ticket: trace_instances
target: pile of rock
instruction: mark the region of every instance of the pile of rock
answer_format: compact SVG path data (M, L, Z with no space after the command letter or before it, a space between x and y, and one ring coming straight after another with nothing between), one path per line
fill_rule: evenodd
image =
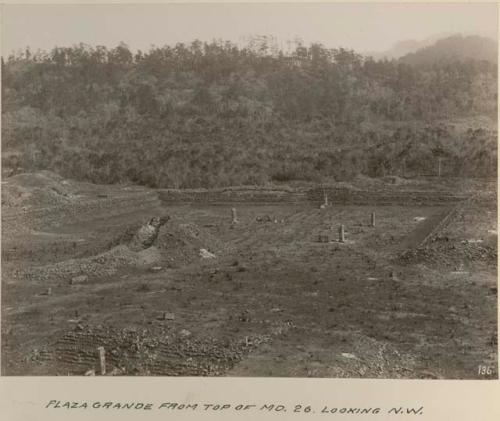
M130 249L134 251L138 251L146 249L152 246L155 242L158 237L159 231L161 227L167 223L170 218L169 216L164 216L160 217L154 217L150 219L147 223L141 226L134 236L132 240L129 245Z

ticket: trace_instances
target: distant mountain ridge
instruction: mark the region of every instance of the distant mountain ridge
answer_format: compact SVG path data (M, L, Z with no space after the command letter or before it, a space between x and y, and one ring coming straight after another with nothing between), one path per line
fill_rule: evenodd
M379 60L388 59L386 60L398 59L410 53L416 52L418 50L430 46L434 44L439 40L454 35L450 33L441 34L434 35L423 40L416 40L412 39L408 40L403 40L396 43L389 49L385 51L381 52L367 52L363 54L366 56L370 56L375 60Z
M485 60L495 63L497 62L497 42L488 37L476 35L467 35L446 33L432 36L423 40L405 40L398 42L390 49L382 52L367 52L363 55L371 57L375 60L381 60L385 59L390 60L396 59L409 64L420 64L433 62L441 56L445 59L457 59L461 60L468 59Z
M432 45L421 48L414 52L408 53L399 59L400 62L413 65L427 65L439 62L454 60L463 61L471 59L474 60L484 60L493 63L497 63L498 57L498 46L497 42L489 38L475 35L471 36L454 35L437 41Z

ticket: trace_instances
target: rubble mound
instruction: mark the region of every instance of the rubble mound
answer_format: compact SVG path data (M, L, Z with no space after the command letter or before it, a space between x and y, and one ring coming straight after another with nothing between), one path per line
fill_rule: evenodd
M172 222L164 226L160 229L158 237L156 241L156 246L165 258L180 264L186 264L199 259L206 253L217 256L222 252L224 246L222 242L205 230L195 224L187 223L180 223ZM200 251L205 249L205 252Z
M58 366L75 374L83 374L98 367L97 347L105 347L106 373L114 375L156 375L179 376L217 376L222 375L243 359L244 356L261 343L257 340L223 340L211 338L197 338L163 327L144 329L125 329L121 330L107 326L99 326L95 327L78 325L74 330L68 332L53 345L49 356L44 358L57 361Z
M135 251L145 250L152 246L155 242L158 236L161 227L167 223L170 218L169 216L164 216L160 217L153 217L146 223L139 228L134 235L129 245L130 248Z
M125 246L132 251L147 254L148 250L152 249L156 251L161 255L161 259L167 264L183 265L198 260L204 256L218 255L223 249L223 243L212 235L206 230L201 228L195 224L189 223L184 223L177 220L171 220L169 216L164 216L153 218L143 224L136 224L130 227L121 235L109 244L110 250L118 246Z
M35 173L24 173L13 176L2 182L2 206L9 207L20 207L27 206L38 207L55 206L72 202L76 192L74 187L69 181L58 175L49 171L42 171Z
M380 341L370 337L362 335L356 335L356 340L354 348L349 352L342 353L336 357L336 364L330 370L329 377L342 378L354 378L358 377L369 378L408 378L408 373L412 372L416 364L414 357L410 354L401 352L388 342Z
M147 267L157 264L161 261L161 256L158 250L154 247L136 252L124 245L119 245L114 247L110 250L91 257L85 258L71 259L56 263L42 266L38 266L26 269L24 275L27 279L48 280L60 280L69 282L72 278L84 275L93 278L109 277L117 273L120 268L129 267L134 267L138 268Z
M209 260L221 254L224 245L209 233L193 224L184 224L176 222L168 222L170 218L166 216L150 218L146 223L133 225L107 246L108 250L95 256L71 259L47 265L28 268L22 274L29 279L46 280L50 279L69 280L77 276L87 276L95 278L112 276L122 268L128 267L141 268L149 268L156 265L165 265L171 267L177 267L205 259Z
M441 238L437 238L428 246L408 250L399 257L400 262L404 264L410 264L423 263L437 265L443 265L449 267L454 267L464 263L485 262L492 265L496 265L497 259L497 248L491 246L479 243L465 242L449 242Z

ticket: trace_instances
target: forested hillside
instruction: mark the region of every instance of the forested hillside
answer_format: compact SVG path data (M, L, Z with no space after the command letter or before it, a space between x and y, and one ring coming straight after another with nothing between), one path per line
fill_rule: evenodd
M156 187L186 188L302 181L348 180L360 174L370 176L435 173L435 160L442 158L444 174L481 177L494 176L496 169L496 139L497 65L486 60L459 60L452 57L424 64L400 61L375 61L344 49L326 49L320 45L298 46L293 53L284 54L263 38L243 49L227 42L180 44L134 53L124 44L111 49L81 45L35 53L28 51L2 59L2 146L5 166L15 171L49 169L68 177L102 183L130 182Z

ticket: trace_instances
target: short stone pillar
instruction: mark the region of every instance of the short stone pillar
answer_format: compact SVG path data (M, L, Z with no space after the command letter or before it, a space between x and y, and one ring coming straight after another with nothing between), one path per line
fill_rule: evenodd
M375 212L372 212L371 215L371 227L375 227Z
M104 347L101 346L97 348L99 361L99 367L100 373L101 375L105 375L106 373L105 350Z
M236 208L231 208L232 224L233 222L233 224L238 222L236 210Z
M339 228L339 242L345 242L345 238L344 225L340 225Z

